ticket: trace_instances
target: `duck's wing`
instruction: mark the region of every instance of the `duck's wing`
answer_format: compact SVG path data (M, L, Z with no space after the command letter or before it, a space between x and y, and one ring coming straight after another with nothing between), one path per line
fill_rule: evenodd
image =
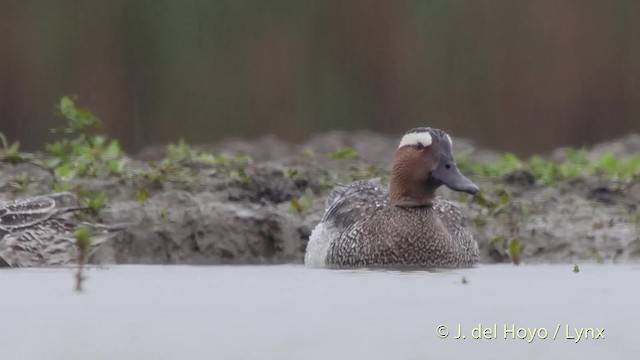
M0 230L8 232L18 229L33 226L56 215L66 212L83 209L79 205L77 197L73 194L68 192L62 192L34 197L26 198L0 203Z
M337 228L342 229L361 221L370 218L371 214L385 207L387 202L388 192L381 183L379 178L356 181L349 185L339 185L334 188L330 194L328 199L325 213L321 221L331 223Z

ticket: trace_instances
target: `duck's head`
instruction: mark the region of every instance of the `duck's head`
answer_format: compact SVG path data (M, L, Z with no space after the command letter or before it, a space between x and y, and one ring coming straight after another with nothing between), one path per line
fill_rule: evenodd
M461 174L457 167L452 151L452 141L447 133L438 129L423 127L409 130L403 137L397 150L392 170L390 189L390 201L392 205L410 207L431 205L437 188L444 185L455 191L465 192L471 194L477 193L479 189L477 185Z

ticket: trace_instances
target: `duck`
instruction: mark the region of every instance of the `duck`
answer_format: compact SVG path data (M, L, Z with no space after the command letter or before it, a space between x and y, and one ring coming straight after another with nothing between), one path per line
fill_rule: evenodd
M88 210L80 205L76 195L69 192L59 192L39 196L22 198L10 201L0 202L0 267L34 267L64 265L74 262L78 257L75 232L78 227L83 226L88 228L91 232L92 251L119 232L128 226L124 224L106 225L79 221L71 215L76 212Z
M442 184L454 191L475 194L479 191L479 187L460 172L454 159L451 138L444 130L428 127L418 127L410 130L404 134L396 150L390 176L390 186L386 188L379 178L356 181L348 185L339 184L332 189L325 203L325 211L321 220L311 232L304 257L306 267L351 268L400 267L420 268L461 268L474 266L479 261L479 248L467 226L465 217L460 209L454 202L435 196L436 191Z

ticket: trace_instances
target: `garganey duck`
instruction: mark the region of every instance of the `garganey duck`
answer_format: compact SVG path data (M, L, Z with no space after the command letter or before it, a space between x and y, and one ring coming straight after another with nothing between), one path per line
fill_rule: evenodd
M332 190L326 203L325 215L312 232L305 254L305 264L310 267L468 267L478 262L479 252L477 244L468 230L465 217L453 202L435 196L435 190L443 184L455 191L475 194L480 188L459 172L452 153L452 141L448 134L438 129L423 127L410 130L403 137L396 151L389 191L377 179L357 181L349 185L339 185Z

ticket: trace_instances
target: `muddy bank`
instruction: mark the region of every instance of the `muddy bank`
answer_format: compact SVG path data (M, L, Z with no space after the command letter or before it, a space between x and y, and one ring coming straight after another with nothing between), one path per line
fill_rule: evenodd
M362 178L379 177L386 183L398 137L364 132L350 133L335 132L316 136L303 144L291 145L269 136L255 141L228 140L216 145L196 147L205 153L233 155L248 154L253 161L221 166L188 161L182 163L181 176L167 176L150 179L145 173L153 162L168 155L164 147L149 148L127 161L128 176L100 178L79 178L72 180L72 189L93 189L107 194L108 204L98 215L99 220L106 222L132 221L137 224L97 250L91 260L96 263L207 264L251 264L300 263L311 231L322 215L325 198L333 185ZM526 171L514 171L501 177L471 176L483 189L483 201L442 188L439 195L458 201L468 217L470 227L481 249L482 263L509 262L508 245L514 238L522 247L522 262L640 261L640 177L625 182L598 175L582 176L547 186ZM0 169L0 189L5 198L51 191L54 183L52 174L40 167L29 164L1 164ZM597 145L587 153L592 157L605 152L623 155L640 151L640 134ZM464 153L469 162L492 162L500 156L497 152L476 148L470 140L454 139L455 154ZM566 149L558 149L548 157L560 161L566 158ZM336 151L349 147L356 151Z

